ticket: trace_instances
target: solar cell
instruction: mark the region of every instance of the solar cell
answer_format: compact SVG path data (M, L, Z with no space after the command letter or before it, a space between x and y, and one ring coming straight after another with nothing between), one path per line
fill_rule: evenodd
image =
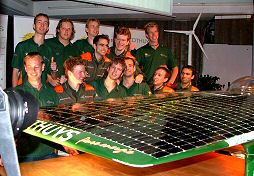
M73 106L52 107L40 109L47 118L43 117L35 124L30 127L26 132L64 145L69 145L80 150L93 153L107 158L116 159L132 165L144 165L158 164L202 153L218 149L251 141L254 139L254 135L242 135L254 132L254 96L232 95L225 93L200 93L187 94L177 93L171 95L159 97L147 97L127 98L122 100L90 102L82 104L78 109L73 110ZM43 134L43 130L38 130L42 123L53 124L57 124L57 127L64 127L69 130L67 134L62 134L62 138L69 138L65 141L56 139L57 130L52 133L50 137ZM105 149L114 149L118 148L123 153L134 152L130 155L118 154L113 154ZM227 140L232 138L232 139L229 144ZM104 146L103 150L99 148Z

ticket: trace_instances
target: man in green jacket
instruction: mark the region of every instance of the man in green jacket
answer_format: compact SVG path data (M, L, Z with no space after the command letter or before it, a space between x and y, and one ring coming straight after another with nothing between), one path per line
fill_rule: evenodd
M141 96L150 95L152 94L150 90L150 88L146 82L143 82L139 84L135 82L135 80L134 76L136 68L135 64L135 60L132 58L126 57L125 60L126 68L123 75L123 79L120 85L126 90L127 94L127 96Z
M89 83L95 80L105 78L107 71L111 62L111 61L106 55L109 45L109 37L106 35L98 35L94 38L93 45L95 49L96 50L92 53L90 52L84 53L80 56L85 60L87 74L87 78L86 79L87 83Z
M43 59L41 55L37 52L33 52L26 55L24 60L25 64L25 70L28 76L28 80L24 82L19 86L17 88L28 92L32 94L36 98L37 98L40 104L40 107L52 106L56 106L58 103L58 96L55 92L52 87L43 82L41 77L44 70L45 64L43 63ZM30 135L25 133L22 133L20 138L17 141L17 150L20 161L30 161L41 160L50 158L58 156L56 155L54 147L50 146L50 142Z
M16 86L21 84L27 80L27 74L24 67L24 59L27 54L31 52L39 52L43 57L43 61L45 65L45 68L42 77L42 78L45 83L48 78L51 84L52 79L51 76L52 69L51 71L51 60L53 55L52 51L49 46L45 44L45 36L48 31L49 27L49 19L48 15L41 13L40 13L35 16L34 21L33 28L35 32L34 36L32 38L18 43L15 49L15 52L12 61L13 72L12 73L12 87L16 87Z
M196 72L193 66L189 65L186 65L182 67L180 78L181 78L181 81L178 85L177 83L176 91L182 91L189 92L194 91L198 91L200 90L196 87L192 85L192 81L195 77Z
M90 85L85 83L86 73L85 65L85 61L82 58L78 57L74 57L65 61L64 66L65 70L65 74L68 80L64 83L55 87L55 91L58 93L59 97L59 103L64 104L71 104L84 102L93 100L96 94L95 89Z
M78 48L79 52L80 55L84 53L89 52L93 53L94 52L93 41L95 37L99 34L100 21L97 19L93 18L89 18L86 23L85 31L87 34L87 38L85 39L81 39L74 42L74 45Z
M170 49L159 44L159 28L158 24L151 22L145 25L145 32L146 36L149 41L149 43L142 47L137 50L136 57L139 64L142 69L143 66L143 73L144 73L147 80L148 84L152 85L153 77L155 73L156 69L162 66L166 66L172 73L170 78L168 82L168 86L174 83L176 78L178 74L178 67L175 60L173 55L171 49Z
M71 57L79 56L79 54L78 50L71 42L72 38L73 39L75 32L74 25L72 21L69 19L65 18L60 20L56 28L56 37L52 38L46 40L46 44L51 47L58 70L57 75L58 78L61 78L61 76L64 76L64 67L63 65L65 60L66 60ZM59 80L56 79L55 86L59 84Z
M124 60L120 58L115 58L111 63L111 64L108 69L108 74L106 78L100 79L92 82L91 84L95 87L97 96L98 96L98 99L120 98L126 97L127 96L126 92L122 86L118 85L118 81L120 77L121 78L126 67Z
M117 57L120 58L125 59L125 57L133 58L135 62L135 81L136 83L140 83L142 82L144 77L142 72L140 68L139 67L138 63L136 60L136 59L131 53L129 49L131 40L131 33L128 27L120 27L115 30L114 41L114 43L115 45L109 48L106 56L110 59L112 60Z

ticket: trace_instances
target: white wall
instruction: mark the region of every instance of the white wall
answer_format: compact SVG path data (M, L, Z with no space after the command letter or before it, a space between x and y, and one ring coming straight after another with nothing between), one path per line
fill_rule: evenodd
M252 66L252 46L250 45L238 45L216 44L205 44L204 49L207 55L208 55L208 59L204 58L203 61L203 75L208 74L212 76L216 76L220 77L219 83L225 85L225 89L227 86L228 82L232 83L235 80L241 77L246 76L251 76Z
M136 46L136 50L137 49L147 44L148 42L148 40L145 35L145 31L143 29L131 28L130 27L131 37L131 41L133 44L134 42Z
M34 35L33 25L33 21L34 17L22 16L14 16L14 47L16 46L18 42L22 41ZM73 42L77 40L82 38L86 38L85 27L85 23L78 22L74 22L75 30L76 31L74 39L71 41ZM100 33L103 33L108 35L110 39L111 43L110 44L111 47L113 45L112 40L113 42L114 27L112 26L101 25L100 28ZM50 38L55 36L56 32L56 28L59 21L59 19L50 19L50 23L49 30L46 36L46 38Z
M7 43L7 38L8 16L6 15L1 15L0 13L0 87L3 89L7 88L6 87L6 61Z

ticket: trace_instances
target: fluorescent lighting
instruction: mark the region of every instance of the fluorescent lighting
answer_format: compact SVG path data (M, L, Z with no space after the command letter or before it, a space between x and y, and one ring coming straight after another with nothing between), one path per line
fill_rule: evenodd
M251 15L229 15L231 16L227 15L225 16L215 16L215 19L247 19L251 18Z

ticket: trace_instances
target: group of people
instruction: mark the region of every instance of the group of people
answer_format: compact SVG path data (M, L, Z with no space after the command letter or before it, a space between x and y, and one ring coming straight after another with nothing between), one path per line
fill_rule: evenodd
M85 31L87 34L87 38L78 40L73 43L71 41L75 34L75 30L73 22L69 19L65 18L60 20L56 28L56 37L45 39L45 36L49 28L49 17L45 14L39 13L34 19L33 28L35 32L33 38L20 42L16 47L12 63L13 70L12 85L14 88L18 85L27 84L28 74L28 70L26 64L30 64L30 59L27 60L28 63L24 62L25 59L36 54L42 58L42 71L41 80L42 84L48 84L56 90L54 91L62 96L63 92L70 95L77 94L74 96L79 97L80 93L79 89L83 89L81 94L85 94L86 86L93 86L95 93L94 95L102 99L113 98L120 98L126 96L145 95L169 92L174 92L174 84L178 74L178 68L171 50L159 44L159 27L156 23L150 22L145 27L145 33L149 42L144 46L133 52L130 50L131 36L130 30L125 27L120 27L115 31L114 40L114 46L109 48L109 37L106 35L99 35L99 31L100 23L98 19L88 19L86 25ZM198 90L191 85L191 81L194 77L195 73L193 66L185 66L181 72L181 83L177 85L176 90L187 90L186 86L192 90ZM125 64L116 81L108 81L107 77L111 75L110 71L116 72L110 68L123 63ZM83 64L82 73L84 74L75 75L75 67L79 67ZM110 94L114 87L117 90L123 88L123 93L117 94ZM78 83L72 79L80 79L78 86L74 87L73 82ZM182 71L187 69L192 74L188 75ZM73 101L67 103L78 102L77 98L73 98ZM187 85L183 80L189 77ZM68 66L68 63L77 65ZM70 76L70 72L75 76ZM80 59L84 61L76 61ZM74 78L78 76L81 78Z
M193 67L189 65L183 67L181 71L181 81L177 86L173 86L178 74L178 67L171 50L159 44L159 27L156 23L150 22L145 27L145 34L149 42L144 46L133 52L130 47L131 35L129 28L121 27L115 31L114 40L114 46L109 48L109 44L110 38L106 35L99 35L100 22L96 19L88 19L86 24L85 31L87 34L87 38L78 40L73 43L71 41L75 34L74 23L69 19L61 19L56 28L56 37L48 39L44 39L49 27L49 18L46 14L40 13L35 16L34 21L33 28L35 32L33 38L20 42L16 47L12 63L13 70L12 81L12 86L29 92L39 100L41 106L55 106L59 104L68 104L113 98L122 98L128 96L147 96L153 94L169 93L177 91L198 91L198 88L192 85L192 81L195 75L195 71ZM27 137L23 137L25 146L20 145L18 148L18 155L25 161L43 159L55 156L54 148L43 141L34 138L28 142Z

